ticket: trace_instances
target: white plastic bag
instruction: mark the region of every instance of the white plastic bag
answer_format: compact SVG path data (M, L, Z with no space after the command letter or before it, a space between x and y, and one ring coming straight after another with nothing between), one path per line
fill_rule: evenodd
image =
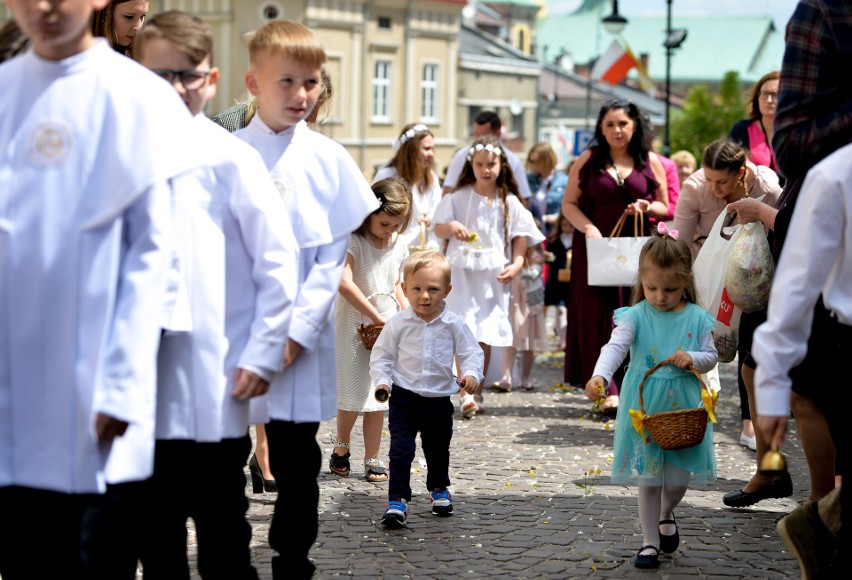
M693 269L700 305L717 319L716 327L712 334L718 354L718 361L724 363L733 361L737 353L739 321L742 311L730 300L725 287L725 282L729 257L733 248L733 239L727 240L721 236L724 221L729 215L723 210L714 224L693 265Z
M758 221L741 226L730 242L732 247L728 262L725 283L727 294L731 301L743 311L747 313L759 311L767 306L774 269L774 263L762 223Z

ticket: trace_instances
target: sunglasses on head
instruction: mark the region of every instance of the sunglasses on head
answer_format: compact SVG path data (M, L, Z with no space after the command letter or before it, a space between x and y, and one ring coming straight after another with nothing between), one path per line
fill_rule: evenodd
M626 99L610 99L602 103L602 106L606 108L624 108L628 107L631 103L631 101Z

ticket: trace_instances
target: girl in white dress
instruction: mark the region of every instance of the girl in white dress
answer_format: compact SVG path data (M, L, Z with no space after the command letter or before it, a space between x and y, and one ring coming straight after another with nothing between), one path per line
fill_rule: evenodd
M384 417L389 404L377 402L372 395L369 360L370 352L363 344L356 329L362 324L381 323L397 311L397 303L404 308L408 306L400 285L401 266L408 255L407 245L398 233L407 227L411 217L411 194L408 184L404 179L393 177L376 182L372 188L381 205L350 237L337 303L336 316L336 352L338 395L337 440L329 462L330 472L344 477L350 473L349 453L351 432L359 414L363 411L363 426L365 453L365 478L370 482L387 481L387 474L378 456Z
M426 226L427 242L439 243L432 222L435 209L442 198L442 189L437 175L434 170L434 136L425 124L407 124L393 145L395 153L394 157L376 173L373 183L389 177L402 177L410 183L413 204L412 215L408 228L399 232L406 245L420 245L419 233L421 222Z
M510 282L522 269L527 246L541 243L545 239L536 226L532 215L518 199L517 187L500 142L492 136L486 136L475 141L468 151L467 160L456 190L442 199L435 213L436 235L449 240L447 256L452 265L454 292L447 297L447 306L463 318L484 350L486 375L490 358L491 346L508 347L514 343L509 313ZM462 395L462 413L466 418L483 411L480 383L476 395Z

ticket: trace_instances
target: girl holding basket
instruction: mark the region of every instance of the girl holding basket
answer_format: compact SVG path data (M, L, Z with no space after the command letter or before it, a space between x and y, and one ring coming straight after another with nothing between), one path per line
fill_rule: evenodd
M387 402L377 402L373 397L369 364L370 352L356 330L366 322L382 325L389 316L397 311L397 305L408 306L401 289L401 267L408 255L408 249L398 233L408 227L411 211L411 193L408 183L403 178L391 177L374 183L371 188L381 204L351 236L344 266L336 312L337 341L336 347L338 390L337 438L329 463L331 473L344 477L350 474L350 435L359 413L363 412L363 429L365 452L364 468L366 481L373 483L387 481L388 475L378 456Z
M616 326L608 343L603 347L592 377L586 385L586 394L594 401L601 396L604 388L629 351L630 359L622 390L615 435L612 478L612 483L639 485L638 503L643 542L633 564L640 568L657 568L659 552L673 553L679 545L679 535L673 511L684 496L691 478L700 486L716 479L711 424L699 432L700 444L677 450L666 450L655 430L653 438L646 428L649 415L698 408L703 402L712 422L714 398L703 390L700 380L686 369L708 372L716 364L717 354L711 334L716 322L713 317L697 305L690 250L687 245L677 240L677 232L660 223L656 235L644 246L640 255L638 277L632 306L616 310L614 316Z

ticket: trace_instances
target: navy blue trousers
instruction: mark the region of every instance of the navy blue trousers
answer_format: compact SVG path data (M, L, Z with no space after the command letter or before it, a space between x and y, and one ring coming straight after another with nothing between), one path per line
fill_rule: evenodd
M450 445L453 433L452 429L454 408L449 396L428 398L407 390L394 384L389 402L390 458L390 471L388 496L391 501L403 497L407 502L411 500L410 469L416 452L416 435L420 433L422 447L427 464L427 475L426 486L431 491L448 487L450 483L449 473Z

